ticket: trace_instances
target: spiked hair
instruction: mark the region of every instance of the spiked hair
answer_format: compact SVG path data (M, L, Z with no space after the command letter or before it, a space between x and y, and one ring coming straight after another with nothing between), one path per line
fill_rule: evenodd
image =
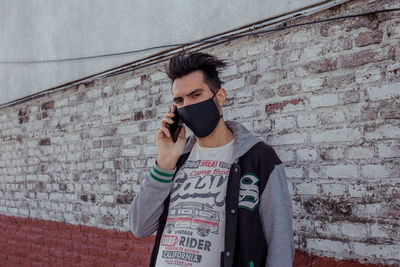
M220 88L222 83L219 78L219 69L224 68L226 65L225 61L221 60L214 56L209 54L198 52L191 52L189 53L181 53L176 55L171 58L168 66L166 72L169 78L173 81L178 78L180 78L195 71L199 70L203 72L204 76L205 83L209 86L212 92L214 93Z

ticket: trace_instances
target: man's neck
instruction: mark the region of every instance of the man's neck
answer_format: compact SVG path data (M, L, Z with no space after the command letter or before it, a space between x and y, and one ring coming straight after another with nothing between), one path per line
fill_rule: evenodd
M233 132L227 127L223 119L224 118L221 118L217 126L214 130L209 136L202 138L196 137L196 140L201 147L206 147L210 148L215 147L219 147L224 145L228 143L233 140L234 136Z

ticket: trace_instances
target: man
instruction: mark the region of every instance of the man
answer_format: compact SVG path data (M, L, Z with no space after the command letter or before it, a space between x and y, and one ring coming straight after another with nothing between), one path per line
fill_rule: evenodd
M274 150L259 139L251 135L240 123L223 119L222 108L226 99L226 91L222 87L217 71L225 66L225 62L211 55L198 52L180 54L171 58L167 73L172 82L172 91L175 104L162 120L156 138L158 158L150 172L145 178L132 204L129 216L130 225L133 232L137 237L149 236L157 230L157 235L151 258L150 266L164 267L169 266L257 266L282 267L291 266L294 254L292 222L292 208L284 169ZM168 128L173 122L175 108L185 124L195 134L187 139L184 126L176 141L172 139Z

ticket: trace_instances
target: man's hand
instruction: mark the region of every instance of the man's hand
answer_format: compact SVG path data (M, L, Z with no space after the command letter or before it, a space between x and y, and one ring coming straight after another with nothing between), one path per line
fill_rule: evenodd
M174 168L179 157L182 153L186 142L186 136L185 127L182 127L181 131L178 137L176 142L174 143L171 137L168 129L166 124L173 124L173 120L171 119L175 116L173 112L176 107L175 105L172 105L171 112L166 113L160 123L161 124L156 136L156 141L158 152L158 156L157 163L159 167L166 169L172 169Z

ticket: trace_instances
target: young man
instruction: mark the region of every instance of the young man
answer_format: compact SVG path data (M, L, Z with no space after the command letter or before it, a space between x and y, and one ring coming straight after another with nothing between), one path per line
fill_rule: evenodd
M161 121L156 138L158 158L150 172L145 178L132 204L129 216L130 225L133 232L137 237L149 236L157 230L156 242L153 249L150 266L164 267L171 266L228 266L232 267L247 266L291 267L294 253L292 222L292 207L283 166L273 149L251 134L238 122L223 120L222 108L226 99L226 91L222 87L217 71L225 66L224 62L211 55L197 52L185 54L180 54L171 58L167 73L172 81L172 91L175 103ZM191 129L194 135L187 139L184 126L175 143L171 138L167 125L173 123L174 112L176 108L185 125Z

